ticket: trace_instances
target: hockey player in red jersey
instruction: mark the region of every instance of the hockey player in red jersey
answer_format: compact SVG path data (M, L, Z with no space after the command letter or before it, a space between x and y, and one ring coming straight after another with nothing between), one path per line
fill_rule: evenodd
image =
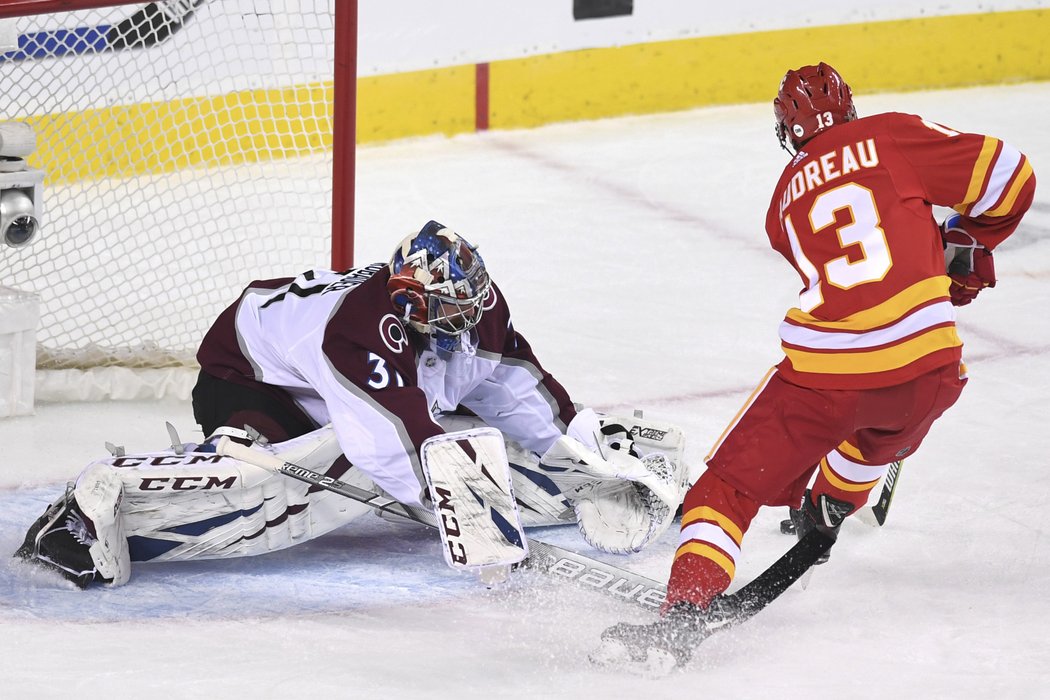
M732 582L746 531L761 506L791 506L800 510L799 537L816 528L833 541L844 518L863 505L891 462L915 453L933 423L958 399L966 381L953 307L970 303L981 291L996 284L992 253L1016 228L1033 200L1035 181L1031 164L1021 152L995 137L957 131L914 115L893 112L858 118L849 87L832 67L824 63L788 71L773 102L777 137L792 157L774 189L765 222L770 244L796 269L803 283L798 306L789 310L779 328L785 358L766 375L708 454L706 470L685 496L680 540L670 576L663 620L651 626L620 625L605 632L604 653L615 659L626 648L634 661L645 659L647 649L683 662L704 628L705 613ZM932 206L950 207L956 211L939 226Z
M269 445L256 447L320 475L389 496L411 506L436 507L435 469L446 482L477 466L484 480L477 488L467 485L480 511L474 521L479 552L487 547L485 523L497 523L494 539L522 527L576 522L588 543L603 551L626 553L640 550L668 528L680 499L685 475L680 431L663 425L647 443L641 418L601 419L592 409L576 408L563 386L542 367L525 338L515 329L507 303L474 245L433 220L398 244L391 260L341 272L316 270L293 277L253 282L215 321L199 348L200 376L193 392L193 411L207 439L202 444L174 445L171 450L139 455L116 454L89 465L69 490L31 527L18 556L55 568L80 585L101 581L116 585L129 580L131 562L233 557L265 553L317 537L371 510L332 492L264 470L217 450L220 434L245 439L260 433ZM467 462L424 459L427 439L460 434ZM483 464L475 449L478 429L497 430L496 458Z

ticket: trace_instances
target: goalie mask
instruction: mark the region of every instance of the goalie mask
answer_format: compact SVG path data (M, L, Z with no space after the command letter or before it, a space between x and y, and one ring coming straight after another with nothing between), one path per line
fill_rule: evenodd
M804 143L819 133L834 125L858 119L850 88L835 69L823 62L816 66L804 66L796 70L790 70L785 74L773 104L776 121L776 134L783 148L793 154L797 153Z
M457 337L472 329L481 318L484 304L490 290L490 281L483 261L474 247L453 231L434 221L430 221L419 232L404 239L395 251L389 264L390 276L387 286L391 301L398 316L421 334Z

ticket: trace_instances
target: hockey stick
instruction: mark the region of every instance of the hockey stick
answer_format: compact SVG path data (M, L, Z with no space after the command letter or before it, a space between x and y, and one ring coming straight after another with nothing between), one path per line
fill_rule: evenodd
M67 29L47 30L23 34L18 37L18 49L5 53L0 53L0 62L17 61L131 49L148 48L161 43L180 30L192 17L204 0L170 0L166 2L153 2L114 25L104 24Z
M885 478L883 488L878 501L871 509L879 526L884 525L898 482L898 478L903 465L903 460L890 463Z
M774 563L753 580L735 593L716 596L705 611L680 612L674 608L661 620L645 625L622 623L609 628L602 634L601 645L589 658L596 665L644 672L648 675L658 675L687 663L699 645L716 632L733 627L746 621L769 605L810 569L835 541L819 530L814 528ZM655 659L649 656L653 649L658 653Z
M883 482L883 486L878 500L873 506L863 508L857 511L856 516L859 520L874 527L879 527L884 525L887 517L889 508L895 493L899 476L904 460L899 460L889 464ZM783 534L795 534L796 530L791 518L780 521L780 529Z
M666 597L666 587L659 582L555 545L528 538L529 556L521 565L540 571L554 578L569 581L650 610L658 609ZM438 527L436 516L429 510L411 506L283 460L273 455L230 440L226 435L216 443L216 452L258 467L299 480L373 507L382 514L391 515L423 524L434 529Z
M727 623L736 624L745 621L764 608L784 592L819 560L822 555L828 551L835 541L815 527L775 562L752 581L733 594L721 596L718 606L719 610L727 610Z

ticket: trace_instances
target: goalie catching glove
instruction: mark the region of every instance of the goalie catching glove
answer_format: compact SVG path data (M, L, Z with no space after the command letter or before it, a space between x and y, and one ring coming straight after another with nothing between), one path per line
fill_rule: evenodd
M684 484L684 469L680 457L680 444L675 446L677 461L671 461L664 452L654 451L639 457L627 427L623 440L604 440L597 414L586 408L571 423L566 435L556 441L540 459L539 469L559 487L574 509L582 536L591 546L606 552L625 554L639 551L667 530L674 518ZM606 433L611 421L607 421Z

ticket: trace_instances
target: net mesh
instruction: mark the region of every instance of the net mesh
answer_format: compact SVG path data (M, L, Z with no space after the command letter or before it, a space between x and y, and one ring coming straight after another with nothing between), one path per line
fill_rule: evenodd
M35 129L37 148L27 163L46 171L41 234L23 249L0 246L0 284L41 295L37 366L44 369L105 367L193 367L197 344L217 314L252 280L286 276L331 264L332 75L334 68L333 0L183 0L16 18L19 49L0 54L0 79L6 87L0 118L28 123Z

